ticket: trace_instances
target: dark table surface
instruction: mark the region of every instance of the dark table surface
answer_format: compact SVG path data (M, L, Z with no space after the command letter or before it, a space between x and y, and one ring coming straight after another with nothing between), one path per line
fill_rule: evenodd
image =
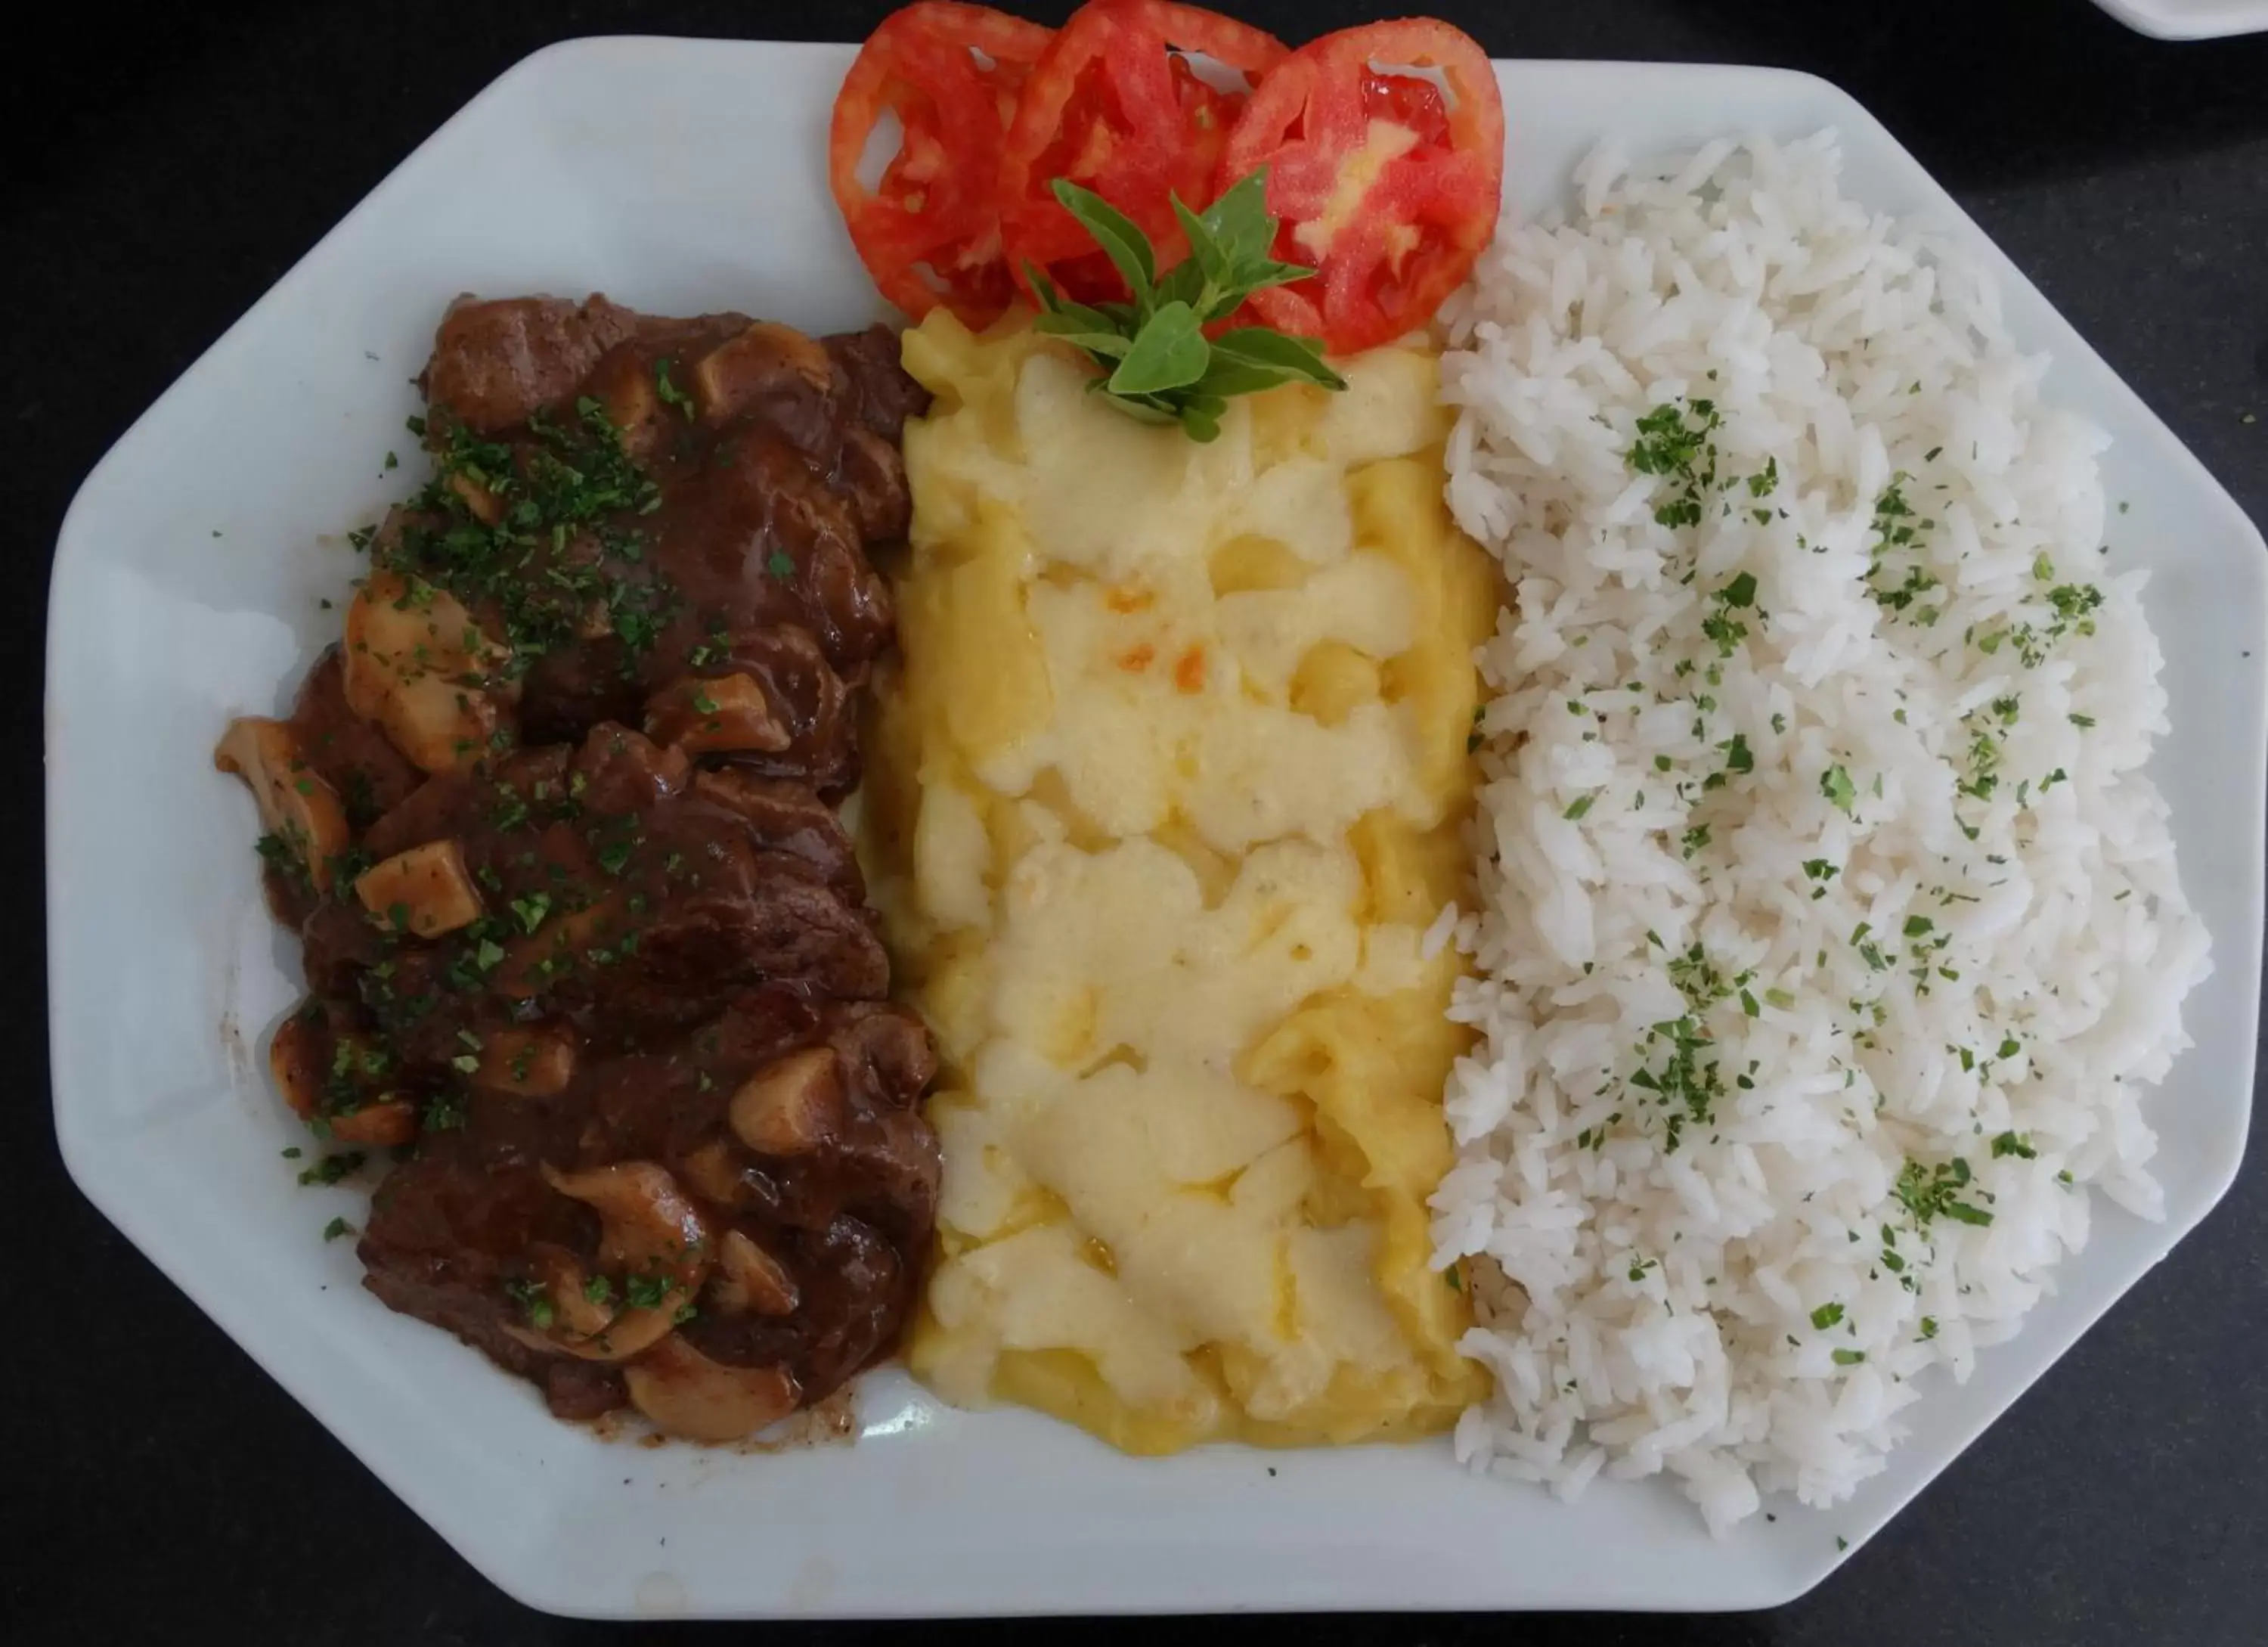
M70 1187L56 1155L44 1078L36 772L43 568L69 496L122 428L405 153L496 74L549 40L602 32L860 39L885 4L359 2L118 11L97 4L46 14L61 45L18 43L11 67L0 237L0 468L18 501L4 517L26 587L0 609L11 781L0 788L0 838L19 941L0 956L12 1094L0 1107L0 1315L26 1333L0 1409L0 1638L12 1643L179 1641L505 1643L594 1641L616 1632L525 1612L469 1569L159 1276ZM2176 47L2129 34L2081 0L1431 0L1498 55L1751 62L1809 70L1856 93L1924 162L2255 516L2268 521L2268 40ZM2268 1641L2268 1196L2256 1148L2228 1202L1904 1515L1815 1593L1771 1614L1709 1618L1365 1618L1294 1625L1334 1640L1383 1643L2231 1643ZM1294 42L1381 10L1378 0L1242 0L1237 10ZM893 1632L850 1625L766 1629L769 1640L837 1641ZM1062 1625L967 1626L964 1640L1049 1641ZM1079 1628L1116 1641L1155 1629L1133 1621ZM1059 21L1061 0L1021 9Z

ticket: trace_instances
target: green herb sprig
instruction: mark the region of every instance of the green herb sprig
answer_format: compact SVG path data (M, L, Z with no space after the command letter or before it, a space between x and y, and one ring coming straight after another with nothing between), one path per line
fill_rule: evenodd
M1271 257L1278 223L1266 210L1264 167L1233 186L1202 212L1194 212L1175 196L1172 203L1191 247L1190 256L1161 273L1147 235L1101 196L1064 178L1051 184L1057 198L1107 254L1133 294L1133 301L1086 305L1063 297L1042 270L1027 263L1027 272L1042 308L1035 328L1081 348L1104 373L1088 386L1121 411L1143 422L1179 425L1192 439L1205 443L1216 438L1229 398L1296 381L1343 391L1346 381L1325 365L1319 340L1290 336L1263 326L1241 327L1208 339L1202 328L1232 314L1253 292L1310 277L1315 270Z

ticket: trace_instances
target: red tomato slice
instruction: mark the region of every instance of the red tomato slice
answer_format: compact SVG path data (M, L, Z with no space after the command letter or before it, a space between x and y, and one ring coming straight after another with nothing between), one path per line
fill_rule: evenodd
M1280 225L1275 255L1319 269L1315 278L1254 293L1250 307L1277 330L1321 338L1336 353L1381 344L1425 324L1468 273L1494 230L1500 203L1506 124L1498 88L1487 55L1467 34L1437 19L1410 19L1370 25L1326 35L1303 48L1268 73L1232 130L1216 180L1221 188L1263 165L1270 168L1267 202ZM1438 68L1447 82L1449 98L1429 78L1405 70Z
M1169 0L1091 0L1064 24L1027 80L1004 145L998 195L1011 272L1021 284L1026 261L1042 266L1068 295L1089 302L1127 297L1127 289L1107 258L1049 192L1052 180L1066 177L1097 193L1146 232L1161 268L1179 261L1188 249L1169 202L1174 193L1194 210L1210 203L1225 137L1247 97L1210 86L1192 70L1184 54L1200 54L1243 73L1256 83L1288 53L1271 35L1210 11Z
M917 0L886 18L859 51L834 105L829 146L829 184L858 254L883 295L916 320L942 301L967 323L982 328L1000 315L1015 294L1002 258L995 193L1001 142L1026 77L1048 47L1051 31L986 7L943 0ZM897 116L902 140L875 188L865 188L857 174L868 142L886 113Z

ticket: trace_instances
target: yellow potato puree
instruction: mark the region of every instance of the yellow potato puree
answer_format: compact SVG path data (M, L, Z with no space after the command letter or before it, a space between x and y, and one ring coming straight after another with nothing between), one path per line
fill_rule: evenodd
M914 1371L955 1404L1027 1403L1143 1455L1224 1437L1288 1444L1399 1437L1446 1428L1484 1384L1454 1348L1469 1314L1454 1280L1429 1269L1425 1199L1452 1158L1439 1095L1467 1036L1443 1018L1458 959L1420 956L1423 932L1461 890L1476 680L1470 659L1498 606L1490 565L1446 514L1432 354L1391 348L1346 362L1347 393L1288 388L1233 403L1214 444L1136 423L1090 395L1076 359L1027 332L975 337L941 310L904 338L905 366L937 398L905 438L915 506L910 565L898 584L902 666L881 686L865 803L866 845L902 978L936 1029L948 1070L930 1108L945 1151L939 1259L910 1348Z

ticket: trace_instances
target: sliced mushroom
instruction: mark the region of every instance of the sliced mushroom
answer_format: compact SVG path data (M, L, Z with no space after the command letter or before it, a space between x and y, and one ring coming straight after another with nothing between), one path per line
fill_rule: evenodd
M429 773L454 770L485 751L511 701L512 693L486 683L509 659L508 650L481 630L469 610L446 591L389 571L370 576L350 607L345 624L343 691L353 712L377 723L403 756Z
M729 1141L718 1136L684 1155L679 1161L681 1177L705 1200L728 1208L738 1205L744 1196L740 1165Z
M663 1432L691 1440L720 1444L750 1436L794 1412L800 1400L800 1388L792 1375L781 1367L736 1368L712 1360L674 1336L623 1370L631 1403Z
M747 751L777 752L790 747L792 733L775 715L762 686L745 673L717 677L686 677L671 683L646 700L644 731L657 742L691 753Z
M507 1333L532 1348L594 1362L617 1363L642 1354L668 1337L675 1326L675 1305L666 1307L630 1308L608 1313L596 1332L580 1335L564 1329L563 1318L556 1315L551 1326L541 1329L508 1321L502 1326Z
M409 1099L390 1097L372 1102L354 1110L326 1118L329 1137L337 1142L370 1147L400 1147L415 1141L419 1129L419 1108Z
M475 1089L516 1097L551 1097L564 1089L571 1081L576 1063L576 1042L566 1031L549 1029L513 1029L490 1031L482 1041L478 1065L469 1078Z
M583 391L597 402L622 449L635 463L648 462L674 429L682 429L692 410L689 398L672 381L671 405L666 406L659 387L664 376L677 364L671 357L650 358L641 351L617 351L608 354L586 380Z
M660 410L658 380L659 364L651 368L641 357L628 353L618 355L600 370L591 388L606 417L619 435L639 428L656 419Z
M556 1324L574 1338L591 1339L605 1332L615 1316L611 1286L594 1289L590 1274L572 1254L561 1248L546 1247L534 1253L529 1267L552 1304Z
M834 385L834 366L824 348L809 336L778 322L758 321L702 358L691 369L692 394L702 417L714 424L735 415L757 398L785 392L825 395Z
M600 1262L605 1268L665 1269L684 1280L698 1275L707 1266L709 1231L696 1205L681 1191L671 1173L655 1163L633 1160L565 1174L546 1164L542 1175L556 1191L592 1206L602 1221Z
M728 1230L720 1242L718 1273L710 1284L710 1296L718 1309L733 1313L752 1312L773 1318L792 1314L800 1303L799 1288L781 1262L740 1230Z
M322 1085L332 1054L333 1041L309 1016L309 1009L301 1009L284 1021L276 1030L269 1047L270 1070L276 1087L293 1112L304 1119L310 1119L319 1113Z
M332 878L332 860L350 845L350 832L343 805L335 791L306 763L290 723L271 719L247 717L233 720L214 753L216 768L242 777L253 794L264 828L285 842L299 856L317 890L328 890Z
M270 1070L277 1089L292 1112L336 1143L370 1147L389 1147L413 1142L419 1126L416 1104L389 1091L379 1091L350 1110L326 1109L327 1089L334 1075L361 1077L349 1090L374 1089L387 1069L383 1052L364 1036L328 1033L319 1018L303 1009L281 1023L269 1045Z
M731 1100L727 1116L733 1133L749 1148L769 1156L794 1156L810 1153L834 1137L843 1098L836 1057L830 1048L813 1047L794 1052L766 1067L740 1086Z
M543 1330L507 1323L504 1330L530 1347L595 1361L617 1362L642 1354L670 1335L680 1311L689 1303L710 1267L708 1231L700 1214L666 1170L651 1162L628 1162L575 1173L562 1173L546 1164L542 1173L556 1190L593 1207L602 1219L600 1267L629 1274L628 1284L610 1288L607 1301L613 1305L596 1331L575 1331L566 1320L557 1289L551 1292L556 1318ZM632 1303L630 1288L658 1282L664 1288L659 1303Z
M365 909L419 937L435 937L468 926L481 917L484 909L458 842L454 838L426 843L388 857L357 878L354 890Z
M475 517L485 524L493 526L504 518L504 502L497 493L461 471L453 471L448 475L448 484Z

